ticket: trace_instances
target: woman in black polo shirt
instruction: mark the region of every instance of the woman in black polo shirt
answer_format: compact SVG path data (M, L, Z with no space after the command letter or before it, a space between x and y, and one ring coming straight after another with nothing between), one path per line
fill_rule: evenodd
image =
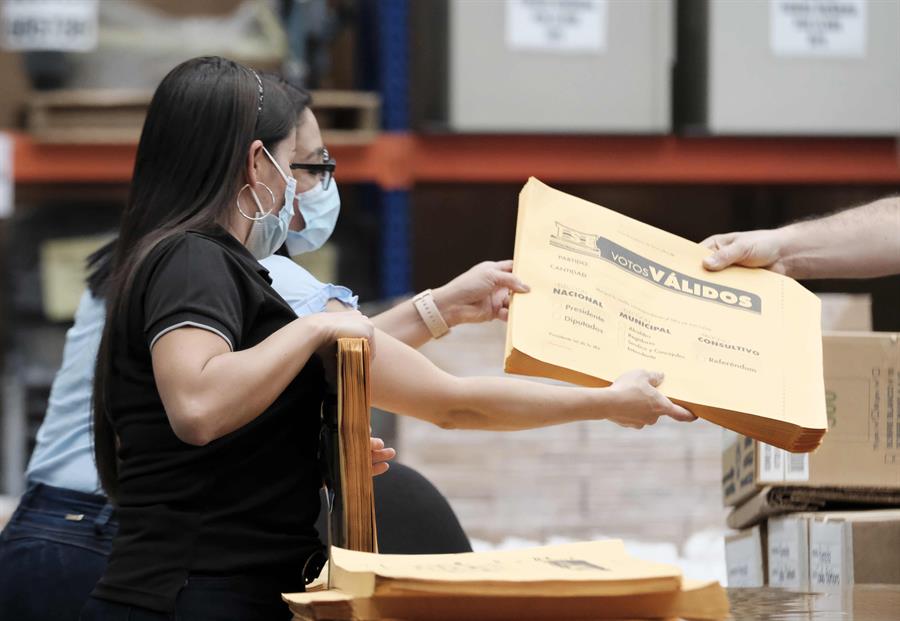
M151 102L138 148L130 196L112 258L105 331L98 356L94 394L95 449L101 482L118 507L119 528L107 569L81 616L84 620L143 619L289 619L279 593L303 589L304 577L316 574L324 556L315 528L320 478L316 457L324 377L317 351L342 336L365 336L373 345L373 398L399 413L420 416L442 426L519 430L577 420L606 418L630 427L653 423L661 414L689 420L690 414L672 404L653 388L662 378L640 372L625 375L610 389L571 388L496 378L448 378L381 333L376 337L370 322L356 311L328 312L298 318L271 287L267 271L256 261L273 253L283 243L292 214L295 181L285 174L294 156L295 112L282 87L242 66L220 58L200 58L179 65L162 81Z
M153 618L175 612L180 618L271 619L286 615L277 593L303 588L302 567L322 549L313 525L319 510L317 465L318 411L324 385L322 366L313 352L341 335L371 337L372 325L356 311L299 318L270 287L267 272L257 261L282 245L290 211L282 208L286 197L292 202L293 182L285 175L294 154L295 110L280 86L235 63L215 57L183 62L162 81L150 105L137 154L131 190L113 257L107 322L98 358L95 388L95 448L101 480L117 504L120 527L107 568L83 614L84 619Z

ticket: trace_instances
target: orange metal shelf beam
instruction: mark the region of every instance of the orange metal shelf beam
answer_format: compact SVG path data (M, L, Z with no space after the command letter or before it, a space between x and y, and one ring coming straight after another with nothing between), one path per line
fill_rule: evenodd
M75 183L119 183L126 182L131 178L136 145L47 145L36 143L27 134L13 134L13 173L16 184Z
M457 135L432 138L418 138L413 163L414 177L419 181L524 182L527 176L535 176L545 181L594 183L791 184L882 184L900 183L900 144L893 139L680 137L674 136L470 136Z
M339 162L338 177L345 183L374 182L386 189L405 189L417 182L454 183L503 182L522 183L531 175L549 182L591 183L790 184L900 184L900 143L890 138L687 138L681 137L521 135L383 134L371 145L335 145L331 151ZM44 145L33 142L26 134L14 135L14 174L16 183L126 183L131 175L136 145Z

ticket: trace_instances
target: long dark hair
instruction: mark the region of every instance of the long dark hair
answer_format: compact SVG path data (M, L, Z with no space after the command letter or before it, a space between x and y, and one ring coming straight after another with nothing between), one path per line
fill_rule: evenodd
M97 298L105 298L105 293L110 274L110 258L116 243L115 238L90 255L87 259L87 286L93 296ZM270 72L260 73L265 85L274 82L281 86L293 105L294 113L298 123L303 112L313 104L311 93L299 84L288 80L279 74ZM274 146L263 140L268 148L270 149Z
M118 239L96 262L94 273L103 275L98 291L106 298L107 318L97 358L93 394L93 427L95 459L102 487L113 501L117 496L118 461L116 438L107 407L112 366L111 336L116 319L124 316L128 308L135 273L148 254L162 241L189 230L208 231L226 222L243 181L241 174L251 142L259 138L270 151L290 134L296 122L293 105L281 85L266 76L261 96L257 77L249 68L220 57L201 57L179 64L160 83L149 106L138 147L129 196L122 217Z
M307 90L297 83L289 80L280 75L272 73L265 73L265 77L274 80L280 84L290 99L294 107L295 116L299 119L303 112L312 105L312 94Z

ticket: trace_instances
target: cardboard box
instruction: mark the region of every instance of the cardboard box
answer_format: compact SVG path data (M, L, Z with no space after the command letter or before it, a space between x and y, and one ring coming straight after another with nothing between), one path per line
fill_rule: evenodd
M768 519L767 527L767 548L768 586L798 591L808 591L810 586L809 577L809 523L812 513L801 513Z
M766 544L766 526L762 524L725 537L726 566L727 570L727 587L732 588L746 588L761 587L767 585Z
M547 132L664 134L670 132L675 3L644 0L602 3L548 3L451 0L447 2L409 2L410 6L423 5L431 16L416 18L417 27L431 36L422 36L412 57L417 77L433 102L426 122L445 123L452 131L478 133L540 133ZM435 63L446 68L444 72L435 72Z
M769 519L767 525L767 557L769 586L807 592L838 590L860 584L900 584L900 510L886 510L812 513L808 512L793 514Z
M746 529L762 522L769 517L789 513L826 510L853 507L859 509L893 507L900 507L900 489L881 488L831 487L799 487L780 485L765 488L733 509L727 517L727 525L734 530Z
M824 293L815 293L821 302L821 318L823 331L872 331L872 296L868 294Z
M813 514L809 521L809 570L810 588L815 591L841 589L858 584L900 584L900 510L833 512Z
M47 240L42 243L40 250L41 284L44 315L52 321L69 321L73 319L85 286L85 282L88 274L87 263L88 257L111 240L113 236L106 234Z
M688 131L726 135L794 135L897 136L900 125L900 74L897 70L897 59L900 55L900 12L895 1L824 1L696 0L679 3L679 40L678 59L680 111Z
M738 505L768 486L797 487L844 487L900 490L900 357L900 336L896 333L869 333L833 332L823 335L824 371L829 430L819 448L812 454L792 454L747 438L740 438L723 450L723 497L726 506Z

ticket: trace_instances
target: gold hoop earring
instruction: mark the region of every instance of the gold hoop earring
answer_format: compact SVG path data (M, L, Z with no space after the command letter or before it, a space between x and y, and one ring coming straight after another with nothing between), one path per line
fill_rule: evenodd
M236 200L236 205L238 210L243 217L251 221L258 221L266 217L274 210L275 204L275 196L271 189L265 184L261 182L257 182L257 185L260 185L264 187L270 195L272 202L272 207L260 216L252 217L247 215L242 209L240 205L240 197L244 190L250 188L250 193L260 213L264 211L256 194L250 186L250 184L245 184L238 193Z

